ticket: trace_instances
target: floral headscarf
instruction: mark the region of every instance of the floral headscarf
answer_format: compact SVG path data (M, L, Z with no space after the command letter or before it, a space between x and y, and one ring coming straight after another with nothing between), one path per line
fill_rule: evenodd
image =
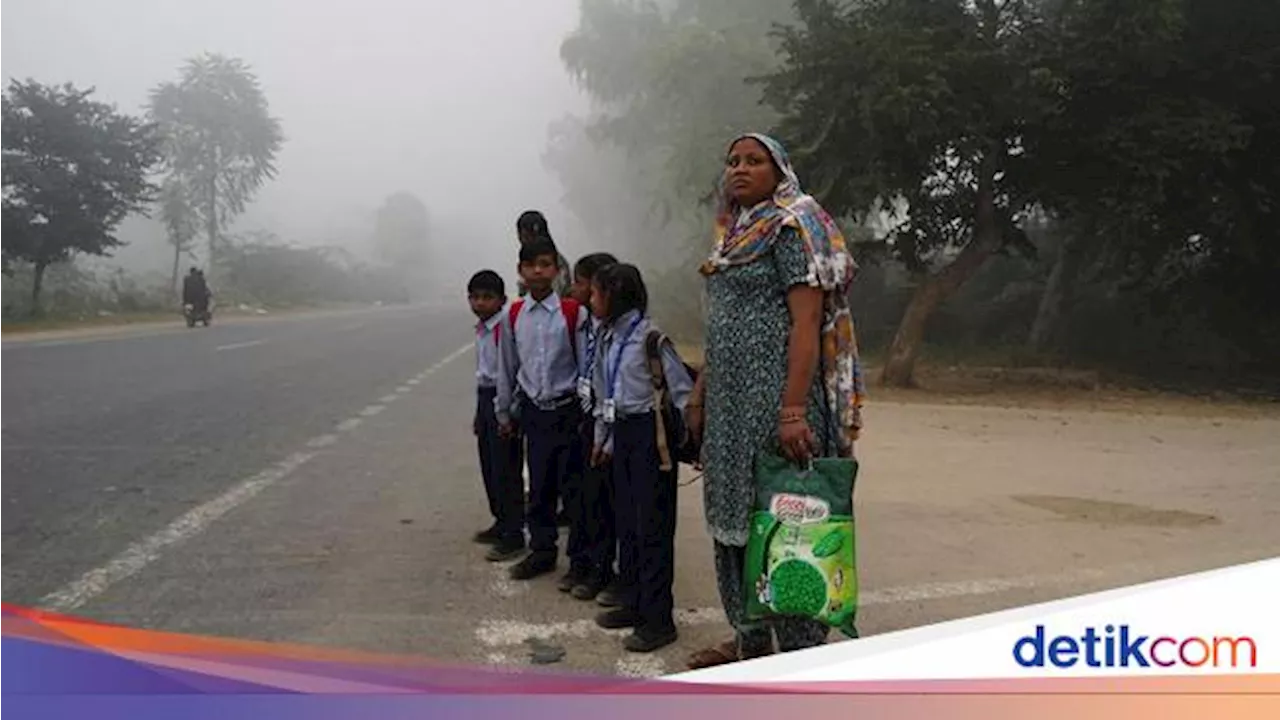
M861 409L865 395L865 385L847 296L849 286L857 271L857 266L846 246L844 236L832 218L812 196L804 193L784 148L777 140L763 134L751 133L734 139L730 146L746 137L756 140L768 150L782 177L771 198L749 209L742 208L733 200L728 188L726 171L720 182L715 228L715 243L710 256L699 270L708 276L727 268L753 262L766 253L782 234L783 228L793 228L801 241L809 264L808 285L824 290L824 305L821 336L823 382L832 418L837 418L842 432L838 436L840 454L847 456L862 427Z

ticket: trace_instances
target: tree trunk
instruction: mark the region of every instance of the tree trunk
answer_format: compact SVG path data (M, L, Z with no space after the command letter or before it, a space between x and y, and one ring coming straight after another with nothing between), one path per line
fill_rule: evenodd
M32 317L38 317L41 313L40 298L44 276L47 268L47 263L37 262L34 266L34 270L30 313Z
M914 369L923 341L927 321L939 304L953 293L975 274L1000 245L1001 237L994 201L995 152L994 148L985 157L980 167L974 210L973 237L952 262L934 275L925 275L908 305L890 347L880 381L882 385L911 388L914 384Z
M935 275L927 275L917 287L906 309L890 346L880 381L882 385L901 387L913 387L915 366L923 341L927 321L939 305L977 272L996 248L975 240L965 247L953 262Z
M182 250L181 245L175 242L174 244L175 252L173 262L171 282L171 288L181 304L181 292L179 283L181 252Z
M1063 239L1059 252L1046 283L1028 339L1028 348L1034 353L1042 353L1049 349L1057 338L1062 310L1067 304L1074 287L1079 270L1083 243L1074 233L1069 233Z
M209 182L209 203L206 215L209 252L208 259L208 275L212 276L214 272L216 246L218 234L218 223L217 210L218 212L216 176Z

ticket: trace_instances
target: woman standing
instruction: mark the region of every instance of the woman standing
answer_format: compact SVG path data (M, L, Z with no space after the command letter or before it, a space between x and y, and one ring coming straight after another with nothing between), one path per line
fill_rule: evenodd
M814 456L851 456L859 428L863 384L846 291L857 268L834 221L811 196L804 194L782 146L770 137L754 133L737 138L729 147L721 188L714 249L700 270L706 277L709 302L705 370L700 376L687 412L691 430L704 433L704 502L707 525L715 543L715 566L723 607L737 635L734 640L693 654L689 667L700 668L771 654L775 637L781 652L824 644L828 630L822 623L800 618L778 618L758 624L744 619L743 563L755 493L754 462L757 452L772 447L799 464Z

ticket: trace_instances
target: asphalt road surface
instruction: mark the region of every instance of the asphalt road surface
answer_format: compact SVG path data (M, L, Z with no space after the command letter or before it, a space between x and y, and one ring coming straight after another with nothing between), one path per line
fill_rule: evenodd
M3 342L3 600L140 627L424 655L455 662L518 666L551 656L560 667L646 676L679 671L686 652L724 637L695 477L681 491L676 588L681 642L653 656L628 656L615 634L594 628L591 607L555 592L553 577L520 584L506 579L504 566L485 563L468 536L487 522L469 427L473 408L471 320L458 309L401 308L215 323L211 328L162 327ZM1280 421L1271 416L1175 416L1062 409L1037 410L888 403L870 406L858 496L862 631L873 634L1204 569L1280 555Z

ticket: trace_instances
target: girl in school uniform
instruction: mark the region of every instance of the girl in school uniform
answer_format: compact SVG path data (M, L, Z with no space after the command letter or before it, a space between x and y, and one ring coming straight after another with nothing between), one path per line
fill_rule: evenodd
M624 640L624 647L631 652L652 652L678 639L673 616L674 542L677 505L676 465L661 471L655 413L664 410L654 406L654 386L646 346L650 334L658 332L647 316L647 292L638 268L630 264L616 264L600 269L592 283L591 312L602 321L603 334L600 340L593 378L595 430L592 463L598 466L611 464L615 494L615 525L619 540L619 587L626 589L620 605L597 616L597 624L608 629L633 628L633 633ZM694 383L671 343L664 340L658 350L674 412L683 413ZM669 436L668 447L675 446Z

